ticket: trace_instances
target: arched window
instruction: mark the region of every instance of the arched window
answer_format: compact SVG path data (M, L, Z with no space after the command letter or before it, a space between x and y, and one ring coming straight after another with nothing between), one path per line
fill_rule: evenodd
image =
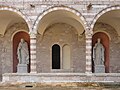
M57 44L56 44L52 46L52 69L60 69L60 46Z
M63 48L62 53L62 57L63 69L70 69L70 49L69 45L64 45Z

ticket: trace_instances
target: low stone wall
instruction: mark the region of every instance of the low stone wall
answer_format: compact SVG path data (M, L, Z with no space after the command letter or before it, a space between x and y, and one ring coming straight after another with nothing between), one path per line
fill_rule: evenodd
M39 73L35 74L27 73L6 73L1 77L3 77L2 80L3 84L5 82L9 83L14 82L12 83L17 82L34 82L43 83L47 82L45 83L49 82L51 83L54 82L120 82L120 73L98 73L94 74L80 73Z

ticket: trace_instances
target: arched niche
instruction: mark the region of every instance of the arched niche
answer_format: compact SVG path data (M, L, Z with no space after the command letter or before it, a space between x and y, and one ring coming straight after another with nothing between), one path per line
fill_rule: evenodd
M29 52L30 54L30 38L28 33L24 31L20 31L16 33L15 33L13 37L13 73L16 73L17 71L18 60L17 55L17 51L18 45L20 41L21 37L22 38L28 43ZM28 67L28 72L30 72L30 63Z
M63 69L70 69L70 65L71 61L70 56L70 46L66 44L66 45L63 46L62 51L62 59Z
M108 73L109 71L109 38L107 34L103 32L99 32L95 33L92 37L92 47L94 47L95 43L96 43L98 38L102 39L101 40L101 44L102 43L105 49L105 72ZM94 63L92 59L92 72L94 72ZM93 51L93 48L92 49Z

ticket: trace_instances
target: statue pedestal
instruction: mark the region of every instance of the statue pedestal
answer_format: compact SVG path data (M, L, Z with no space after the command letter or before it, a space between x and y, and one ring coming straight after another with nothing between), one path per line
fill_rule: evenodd
M105 73L105 66L103 65L95 65L94 69L95 67L95 73Z
M18 64L17 69L17 73L28 73L28 71L27 64Z

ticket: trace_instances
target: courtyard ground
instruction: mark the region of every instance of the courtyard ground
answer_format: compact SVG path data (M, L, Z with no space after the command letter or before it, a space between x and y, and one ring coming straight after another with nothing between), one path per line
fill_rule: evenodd
M87 83L1 83L0 86L0 90L120 90L120 83L89 83L85 82Z

